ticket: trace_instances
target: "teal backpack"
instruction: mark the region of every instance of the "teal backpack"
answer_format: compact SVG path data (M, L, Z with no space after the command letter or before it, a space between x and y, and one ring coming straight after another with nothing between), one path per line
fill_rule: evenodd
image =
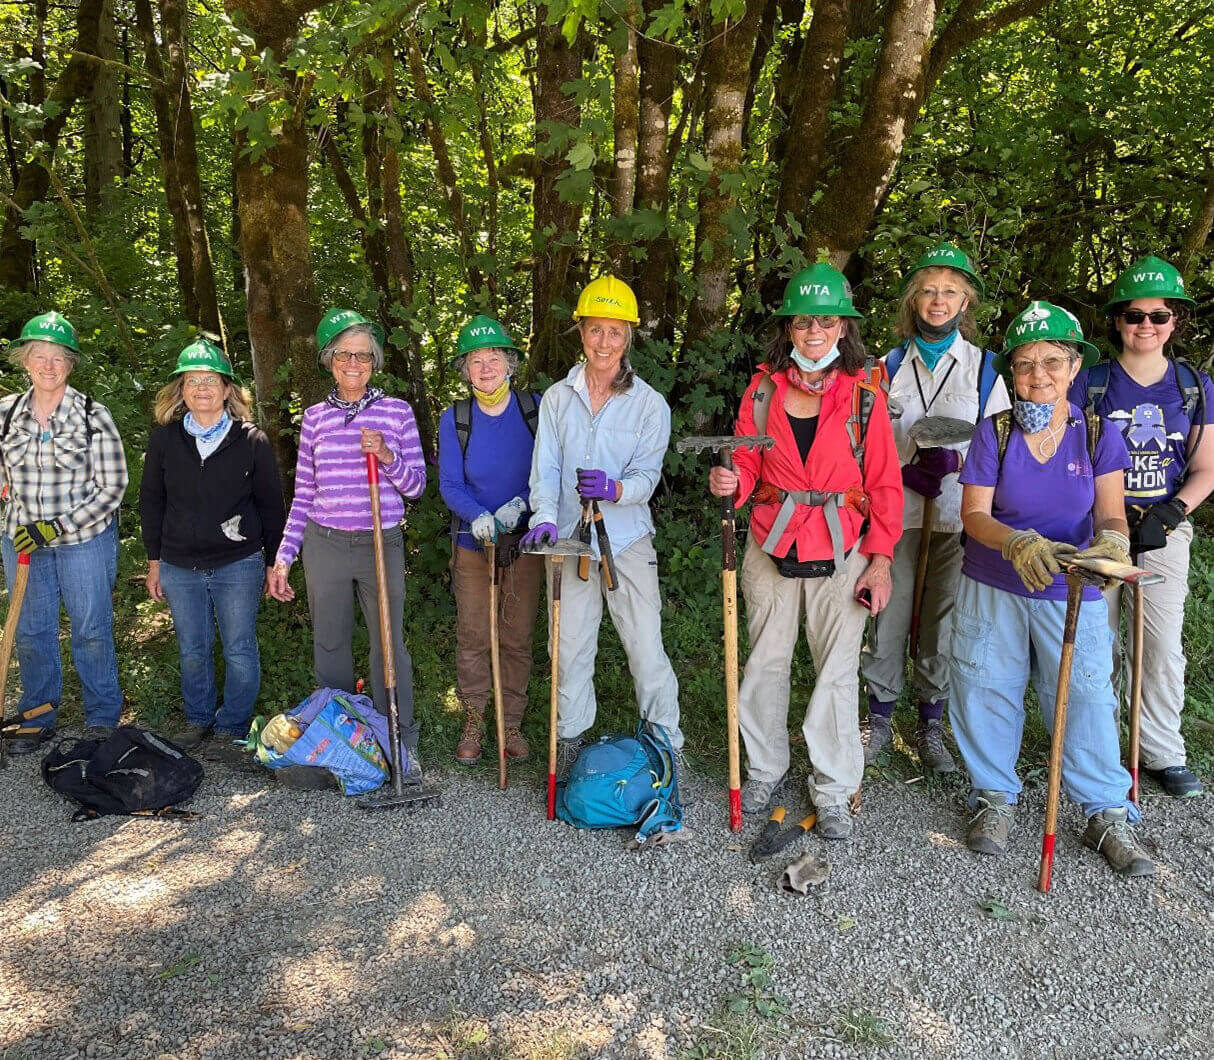
M605 828L638 827L635 838L639 846L659 832L676 832L682 829L683 810L679 798L674 753L665 730L661 725L640 721L635 736L620 735L606 736L582 750L570 770L568 779L557 786L556 811L560 819L579 828Z

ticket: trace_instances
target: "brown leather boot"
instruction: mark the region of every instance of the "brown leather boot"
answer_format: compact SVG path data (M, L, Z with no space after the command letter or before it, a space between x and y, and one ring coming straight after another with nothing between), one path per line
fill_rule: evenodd
M483 712L466 706L465 711L465 722L461 738L456 748L455 757L458 764L465 765L472 765L480 761L484 730Z
M529 756L530 750L528 743L518 727L508 727L505 731L505 752L508 759L516 761L526 760Z

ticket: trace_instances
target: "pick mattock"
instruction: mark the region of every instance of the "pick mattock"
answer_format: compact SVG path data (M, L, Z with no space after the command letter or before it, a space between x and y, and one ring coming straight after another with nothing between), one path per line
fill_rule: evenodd
M738 662L736 513L732 495L721 499L723 609L727 735L729 778L730 830L736 832L742 830L739 729L738 712ZM732 470L731 452L739 448L772 448L775 440L767 435L746 436L696 436L680 439L676 444L677 451L698 453L706 449L719 452L721 467Z
M589 546L582 541L571 539L559 539L551 545L539 545L527 547L523 551L548 557L551 573L549 596L551 606L550 629L550 643L551 671L547 795L547 820L555 820L557 747L557 730L559 699L559 662L561 587L564 559L571 556L579 559L590 556Z
M366 453L366 462L372 514L374 566L376 575L380 641L383 665L389 727L391 779L391 792L378 791L359 800L359 806L369 809L415 808L428 804L441 805L441 792L419 788L409 792L404 792L402 758L407 768L409 752L402 746L393 640L390 619L390 611L379 492L378 459L373 453Z
M10 599L3 634L3 642L0 646L0 718L2 718L7 692L7 677L15 642L20 615L28 583L29 573L30 555L22 552L18 557L18 564ZM7 767L8 759L4 736L0 733L0 769Z
M1063 747L1065 736L1068 699L1077 627L1084 586L1090 584L1101 586L1110 578L1135 587L1162 582L1163 576L1132 566L1102 559L1080 559L1073 556L1062 556L1058 560L1065 571L1068 590L1066 611L1057 682L1054 720L1051 739L1045 824L1038 882L1038 890L1046 894L1050 889L1056 834L1057 813L1059 804Z
M489 598L490 648L491 671L493 686L499 769L499 790L506 790L508 781L505 742L505 721L501 679L498 622L498 597L500 572L497 563L497 542L489 542L484 546L491 573Z
M928 415L909 427L908 436L920 450L938 447L950 447L966 443L970 440L975 429L975 423L953 417ZM922 527L916 566L909 640L909 656L917 661L922 607L934 514L934 498L924 497L922 508Z

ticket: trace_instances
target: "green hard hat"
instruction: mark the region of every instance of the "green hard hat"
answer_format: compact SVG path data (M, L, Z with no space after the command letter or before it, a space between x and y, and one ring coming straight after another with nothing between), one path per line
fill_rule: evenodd
M1115 305L1137 299L1155 297L1179 300L1191 306L1197 304L1185 291L1184 281L1177 269L1162 259L1149 255L1140 259L1118 276L1113 285L1110 299L1104 308L1108 313Z
M976 270L972 260L965 252L953 244L944 241L922 256L903 277L900 290L905 291L911 277L920 270L936 267L944 267L952 269L964 275L974 287L980 297L985 297L985 285Z
M1072 343L1078 345L1083 357L1083 367L1087 367L1098 359L1100 355L1098 348L1084 339L1081 325L1077 318L1066 309L1045 301L1031 301L1029 306L1014 318L1007 331L1004 350L996 359L996 367L1001 371L1010 371L1010 357L1013 349L1039 341Z
M205 339L200 338L183 349L180 353L174 370L171 374L175 376L191 371L207 371L214 372L230 380L234 380L235 376L231 365L221 349Z
M850 287L840 271L825 263L818 263L792 276L786 285L781 306L776 312L776 316L831 315L860 318L862 314L856 310L852 302Z
M13 345L21 345L35 341L45 341L57 344L79 354L80 350L75 329L67 319L54 310L31 318L23 327L19 337Z
M463 326L458 334L456 360L476 350L492 348L509 349L521 354L520 350L512 341L504 326L497 319L479 313Z
M330 307L323 315L316 332L316 342L319 364L319 354L342 332L354 326L363 325L370 327L378 344L382 347L384 343L384 332L381 326L356 311Z

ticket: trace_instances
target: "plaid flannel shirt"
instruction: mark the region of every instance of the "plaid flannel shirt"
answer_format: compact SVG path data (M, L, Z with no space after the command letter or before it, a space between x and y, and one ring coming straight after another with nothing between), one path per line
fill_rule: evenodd
M85 416L86 397L69 386L44 431L31 411L31 390L0 401L0 424L13 408L7 431L0 441L0 471L4 509L3 531L10 538L18 526L35 521L59 519L64 530L54 543L73 544L89 540L104 531L119 506L128 483L128 472L121 439L109 411L95 402L90 410L91 438Z

